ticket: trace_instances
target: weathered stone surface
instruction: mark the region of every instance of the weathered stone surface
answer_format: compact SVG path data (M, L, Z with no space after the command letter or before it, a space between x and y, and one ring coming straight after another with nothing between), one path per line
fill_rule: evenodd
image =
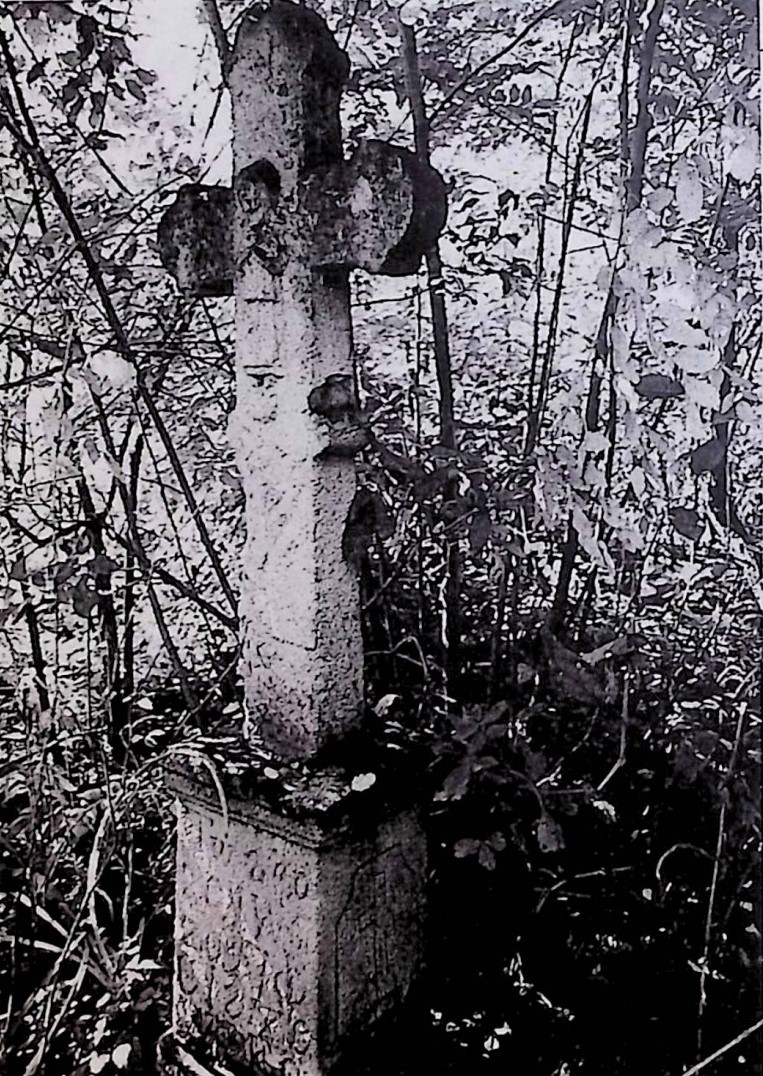
M304 255L312 269L362 269L370 273L396 276L416 273L423 254L440 235L448 213L445 184L437 172L421 164L412 152L378 140L363 140L351 159L305 182L305 208L314 224L314 234L305 236ZM232 253L233 192L224 187L189 185L180 191L175 202L162 219L159 231L161 263L176 277L182 290L192 295L232 295L235 269ZM280 196L280 175L264 160L241 170L236 179L238 199L247 206L241 220L246 233L241 258L257 257L273 276L282 273L290 252L284 240L289 230Z
M249 13L241 22L229 69L234 121L234 180L231 192L195 186L182 191L160 227L161 258L186 292L203 295L235 294L237 406L229 426L245 493L246 540L241 573L242 670L246 695L248 755L280 756L284 771L313 774L296 789L286 779L276 803L259 783L237 785L226 814L197 778L179 787L174 1015L178 1073L239 1072L294 1076L327 1076L356 1035L400 1006L411 988L421 957L426 845L414 811L391 807L387 792L368 792L359 817L319 752L334 739L346 745L363 712L363 663L357 583L342 556L344 528L355 491L353 456L368 440L354 388L348 273L354 268L394 274L414 271L446 218L442 180L405 151L371 140L344 161L338 106L349 63L321 18L300 4L273 0L266 12ZM310 759L310 765L282 762L284 758Z
M406 1000L421 961L420 913L425 879L425 842L414 812L406 811L379 821L377 826L355 834L339 824L328 829L310 820L297 821L250 803L229 803L227 823L213 801L185 794L178 815L175 1030L196 1058L220 1056L254 1071L281 1076L328 1076L356 1035Z
M339 115L340 94L350 66L319 15L288 0L275 0L264 14L259 10L242 20L229 69L234 118L234 181L232 193L197 186L184 189L162 223L159 239L163 260L185 289L195 294L226 294L232 286L236 295L237 408L230 427L245 491L247 539L242 572L241 618L245 633L243 661L249 733L286 755L308 756L358 723L362 709L362 655L356 580L342 559L342 534L354 491L353 456L368 443L368 430L354 422L350 407L344 416L320 414L309 405L312 393L330 377L352 383L348 273L353 268L392 274L412 272L445 223L445 187L439 175L408 151L373 140L361 144L349 163L344 160Z
M417 272L423 254L436 239L445 223L447 202L444 182L436 171L421 164L413 153L379 140L364 140L351 159L314 183L308 202L315 205L316 231L311 256L313 266L357 268L376 274L405 275Z
M245 489L247 537L240 614L247 627L243 658L250 731L284 754L308 755L358 722L362 709L362 651L357 584L341 555L341 536L355 484L352 459L315 460L330 443L331 421L309 412L308 398L329 375L352 376L348 271L315 273L309 261L314 221L303 180L340 162L339 94L347 69L346 59L316 15L280 2L257 21L245 20L238 35L230 79L236 117L247 118L234 126L234 166L238 172L255 162L267 162L278 174L277 210L281 218L280 242L289 253L281 276L274 277L258 257L247 257L248 205L238 196L235 209L237 280L237 409L229 427Z

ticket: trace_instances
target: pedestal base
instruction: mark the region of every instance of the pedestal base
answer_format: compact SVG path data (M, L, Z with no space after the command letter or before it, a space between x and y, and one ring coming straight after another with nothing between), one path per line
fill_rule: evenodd
M179 800L176 907L174 1023L176 1072L185 1076L231 1072L275 1076L330 1076L346 1051L378 1020L403 1006L421 965L425 874L425 838L413 809L380 810L377 818L366 813L362 825L350 826L350 811L334 811L330 817L294 817L259 800L230 800L224 807L202 783L174 781Z

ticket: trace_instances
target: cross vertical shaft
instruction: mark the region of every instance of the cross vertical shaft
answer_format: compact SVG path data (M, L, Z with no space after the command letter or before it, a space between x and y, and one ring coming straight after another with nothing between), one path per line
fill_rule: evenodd
M236 301L237 407L231 430L244 483L247 533L241 608L245 632L244 671L250 732L257 731L281 754L309 755L358 721L362 710L362 647L356 582L341 556L342 532L355 486L353 459L327 456L327 423L309 410L309 394L330 376L352 378L352 345L347 267L314 268L311 238L317 221L311 192L342 160L338 103L348 61L316 16L277 7L256 23L245 22L236 45L230 83L234 106L234 290Z

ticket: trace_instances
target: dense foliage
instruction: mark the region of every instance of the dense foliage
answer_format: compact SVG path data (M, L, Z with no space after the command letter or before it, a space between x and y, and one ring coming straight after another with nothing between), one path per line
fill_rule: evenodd
M442 1071L516 1071L543 1076L685 1072L760 1019L759 624L761 587L760 254L758 32L753 0L562 0L558 3L408 0L401 15L415 26L433 161L449 182L450 216L441 246L442 286L431 263L415 279L354 281L357 372L374 440L358 467L360 487L344 550L358 572L363 604L369 712L424 744L433 874L424 1056ZM157 261L156 221L184 181L227 181L229 124L217 38L206 22L167 16L137 0L6 4L0 23L0 369L2 464L0 491L0 1067L9 1074L153 1072L156 1042L167 1029L172 912L172 812L160 766L173 751L216 756L241 715L236 597L242 495L225 434L234 395L230 300L184 300ZM344 106L347 143L369 134L413 145L398 10L382 0L316 2L354 62ZM748 1035L704 1072L760 1072L760 1033ZM204 4L231 40L244 3ZM446 344L430 306L431 292L446 298Z

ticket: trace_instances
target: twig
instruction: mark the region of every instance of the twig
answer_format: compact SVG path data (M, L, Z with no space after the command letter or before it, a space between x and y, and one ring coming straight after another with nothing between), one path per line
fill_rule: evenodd
M355 1L343 43L342 48L346 51L348 47L355 25L361 2L361 0L355 0Z
M29 637L35 678L39 701L40 711L44 713L50 710L51 703L46 680L46 664L43 654L40 629L37 611L33 605L29 588L25 580L21 580L21 584L23 603L23 609Z
M679 842L674 844L663 853L657 863L655 870L655 875L661 889L663 890L662 869L666 860L675 852L681 850L688 850L712 860L712 855L702 848L689 842Z
M706 985L712 932L713 916L725 834L726 815L729 802L728 788L734 771L748 707L743 702L740 706L740 711L735 733L734 743L724 779L721 784L721 800L711 882L705 923L703 952L700 964L699 1004L697 1018L697 1055L702 1051L702 1021L706 1004Z
M83 233L68 197L61 184L55 171L43 150L31 116L26 121L29 142L8 115L0 116L0 127L5 126L20 149L37 163L49 184L56 203L70 230L76 247L83 259L100 300L108 324L114 337L118 352L136 371L136 386L139 397L145 405L164 447L190 509L191 515L224 594L235 613L237 606L236 598L202 517L200 507L191 488L168 431L145 381L145 375L136 360L97 261ZM16 70L5 35L0 30L0 48L9 70Z
M694 1076L705 1068L710 1064L738 1045L751 1035L763 1027L763 1019L761 1019L738 1035L732 1040L709 1056L685 1071L681 1076Z
M627 741L627 731L629 716L629 690L630 676L626 673L624 677L619 748L618 756L610 770L598 785L596 791L601 792L613 777L625 764Z
M430 124L442 112L453 99L460 92L474 79L517 47L541 22L554 13L556 9L560 6L561 0L557 1L542 11L532 20L504 47L480 63L472 70L464 75L459 81L433 109L430 116Z
M191 709L196 706L197 700L194 692L190 685L188 674L168 627L155 587L150 578L147 582L147 591L155 621L175 674L178 678L186 705ZM131 489L126 483L119 482L119 491L126 517L129 531L136 556L146 557L138 529L135 505L131 498ZM116 459L116 449L103 405L97 393L91 387L91 396L95 404L97 421L105 444L111 458Z
M129 197L133 197L134 193L108 163L100 149L90 141L88 141L84 133L73 119L67 115L66 121L70 129L81 142L84 149L91 152L106 173L120 190ZM38 63L38 57L31 45L17 25L16 30L21 41L30 55L34 64ZM56 87L50 78L45 77L45 83L51 92L51 99L55 99L57 95ZM73 156L78 155L80 151L72 147L70 151L69 160Z
M439 408L441 444L452 449L456 443L455 434L452 375L441 260L437 243L425 254L429 280L436 370L440 395ZM407 91L412 110L416 156L426 166L430 166L429 132L430 124L427 118L423 98L415 33L413 27L399 20L406 74Z
M627 80L632 42L629 23L625 27L623 70L619 99L621 130L621 154L628 154L622 162L626 184L626 210L631 211L641 204L648 135L652 123L649 108L649 99L654 53L665 0L654 0L641 47L637 89L637 117L635 127L629 139L627 128ZM598 371L598 363L612 362L610 331L617 313L618 299L613 290L614 271L594 346L594 361L591 371L585 424L589 430L598 429L601 375ZM570 512L557 585L548 622L552 630L558 630L563 622L568 602L568 597L579 547L579 537L574 527ZM615 451L613 418L610 413L609 431L610 435L609 466L613 468ZM622 241L624 216L620 223L619 245L611 262L616 263ZM610 391L610 407L614 397Z
M125 538L113 530L112 538L135 557L140 568L147 578L154 576L162 583L174 590L195 604L202 610L234 632L238 631L238 619L227 614L205 599L193 588L163 568L152 562L143 549L142 545L136 546L131 538Z
M63 365L57 365L37 374L31 374L15 380L4 382L0 388L4 391L21 387L26 387L38 381L43 380L63 371L67 368Z
M539 901L535 908L535 914L538 914L549 897L555 892L573 882L595 877L605 877L608 872L603 867L595 870L575 875L569 878L562 879L545 891ZM608 873L621 873L631 871L635 868L629 866L622 867L613 867ZM579 897L583 894L577 894Z
M397 655L406 644L411 643L419 656L419 663L424 673L425 678L428 682L430 676L427 661L420 642L418 638L414 635L407 635L391 647L387 649L379 650L367 651L366 656L390 656ZM401 654L401 660L413 660Z
M528 430L526 448L526 453L530 454L535 449L543 419L543 415L550 383L552 364L560 315L562 295L568 260L568 250L580 186L582 165L585 152L592 106L596 86L594 85L588 95L582 114L582 126L570 186L570 198L562 233L556 284L549 321L548 332L538 388L538 393L533 414L528 417Z
M540 213L538 225L538 242L536 256L536 299L533 323L533 342L527 394L527 409L528 417L534 412L534 393L540 342L540 328L542 309L542 285L545 262L546 221L551 218L546 214ZM555 99L559 99L572 53L578 22L576 17L562 65L555 86ZM552 119L550 139L545 171L545 184L550 184L553 171L553 159L556 152L556 142L559 116L555 113ZM557 222L565 224L564 219Z

